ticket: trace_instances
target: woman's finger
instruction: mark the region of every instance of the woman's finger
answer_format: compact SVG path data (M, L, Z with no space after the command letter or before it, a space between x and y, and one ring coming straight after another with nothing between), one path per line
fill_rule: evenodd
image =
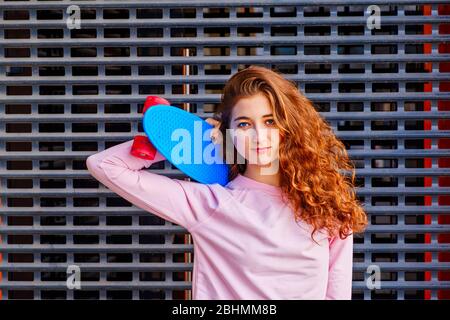
M215 127L219 126L220 124L220 122L212 118L207 118L205 121L211 125Z
M211 130L210 135L210 137L214 144L220 143L221 140L220 137L221 136L220 129L221 122L212 118L209 118L205 119L205 121L215 127Z

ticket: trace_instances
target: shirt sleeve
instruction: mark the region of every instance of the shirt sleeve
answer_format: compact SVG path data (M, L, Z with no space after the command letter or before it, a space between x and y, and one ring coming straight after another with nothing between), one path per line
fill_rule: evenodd
M90 174L111 190L138 207L169 221L184 227L189 230L195 227L213 214L219 204L219 200L210 184L203 184L195 182L174 179L142 169L150 167L154 163L166 159L161 153L156 152L154 160L147 160L136 157L129 153L134 140L130 140L89 156L86 161L86 165Z
M345 239L341 239L338 235L333 237L329 240L329 272L326 299L329 300L350 300L352 293L352 277L353 255L353 233Z

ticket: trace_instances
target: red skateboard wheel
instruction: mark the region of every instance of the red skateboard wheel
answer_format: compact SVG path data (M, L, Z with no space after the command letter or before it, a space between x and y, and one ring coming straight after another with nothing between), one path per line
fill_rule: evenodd
M147 136L136 136L134 139L132 147L130 153L135 156L144 159L149 160L153 160L156 154L156 149L150 141Z
M157 150L150 141L147 136L141 136L135 136L130 152L134 156L147 160L153 160L156 154ZM148 96L145 101L142 113L144 114L151 107L157 105L170 105L170 103L165 99L161 97L155 96Z

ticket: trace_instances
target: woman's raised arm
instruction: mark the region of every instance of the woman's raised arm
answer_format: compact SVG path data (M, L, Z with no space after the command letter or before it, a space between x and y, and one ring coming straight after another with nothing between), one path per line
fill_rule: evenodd
M89 156L86 161L89 172L99 181L111 190L138 207L155 214L160 217L184 227L189 230L206 220L216 210L219 201L211 185L169 178L143 169L149 167L154 163L165 159L165 157L157 151L154 160L146 160L130 155L130 149L134 140L130 140Z

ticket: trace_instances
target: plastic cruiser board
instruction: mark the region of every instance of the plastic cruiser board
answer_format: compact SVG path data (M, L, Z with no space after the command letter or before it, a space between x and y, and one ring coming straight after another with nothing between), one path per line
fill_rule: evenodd
M210 130L214 127L201 118L193 114L173 106L161 105L155 105L145 112L143 120L143 128L149 139L158 151L170 162L181 171L198 182L206 184L212 184L217 183L224 186L228 183L229 167L224 161L220 154L220 150L221 146L213 144L209 136Z

